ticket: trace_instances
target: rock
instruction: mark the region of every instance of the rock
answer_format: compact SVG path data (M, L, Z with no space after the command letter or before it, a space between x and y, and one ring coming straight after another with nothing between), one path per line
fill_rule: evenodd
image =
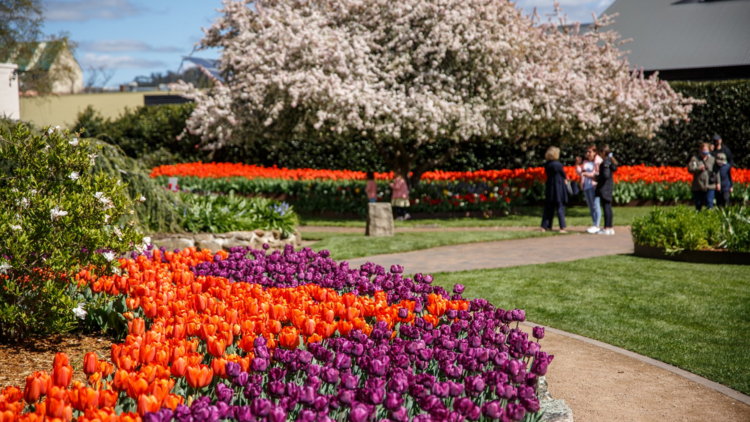
M223 244L224 246L225 240L223 239L215 238L211 238L206 240L197 241L196 246L197 250L208 249L214 254L223 249Z
M537 397L540 402L541 411L544 411L541 421L548 422L574 422L572 410L567 405L563 399L553 399L548 390L548 385L545 377L543 376L539 378L537 386Z
M394 236L394 225L391 204L386 202L376 203L368 203L368 211L366 231L366 236Z
M154 245L161 246L165 247L167 251L172 251L176 249L183 249L196 246L193 238L183 237L165 237L165 238L153 240Z

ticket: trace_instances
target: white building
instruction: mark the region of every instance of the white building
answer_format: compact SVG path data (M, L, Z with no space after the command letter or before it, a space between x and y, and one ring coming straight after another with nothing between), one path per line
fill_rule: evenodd
M9 63L0 63L0 116L17 120L20 119L19 95L18 76L17 71L18 65Z
M14 53L10 55L9 62L18 64L18 72L31 74L38 73L48 73L54 75L54 82L51 88L52 94L74 94L81 93L84 87L83 76L83 71L64 40L60 40L21 43ZM23 85L19 89L24 90Z

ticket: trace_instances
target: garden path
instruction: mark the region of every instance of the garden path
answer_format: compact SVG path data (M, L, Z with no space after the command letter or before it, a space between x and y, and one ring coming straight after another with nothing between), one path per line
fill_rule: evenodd
M575 260L617 254L633 253L633 243L629 227L616 227L614 236L591 235L584 232L584 228L570 228L571 235L523 239L454 245L401 253L379 255L348 260L351 267L357 267L367 262L373 262L388 268L395 264L404 266L408 273L432 273L494 268Z

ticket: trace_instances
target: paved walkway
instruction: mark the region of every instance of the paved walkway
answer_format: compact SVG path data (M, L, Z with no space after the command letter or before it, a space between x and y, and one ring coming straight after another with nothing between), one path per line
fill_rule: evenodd
M379 255L348 260L351 267L357 267L367 262L373 262L388 268L395 264L402 265L408 274L448 272L567 261L618 254L628 254L633 252L633 243L629 227L615 227L615 236L591 235L586 233L581 229L568 235L543 238L534 238L444 246L423 250L392 254Z

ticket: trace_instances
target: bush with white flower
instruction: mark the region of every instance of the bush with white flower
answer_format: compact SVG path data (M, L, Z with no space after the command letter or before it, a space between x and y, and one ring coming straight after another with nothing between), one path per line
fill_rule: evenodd
M91 172L97 152L87 141L57 127L46 128L41 134L33 132L23 123L13 127L0 129L0 282L0 338L14 340L32 333L54 333L68 331L76 326L76 318L81 316L77 286L70 282L72 275L82 268L112 269L116 257L128 251L142 250L145 246L143 237L131 221L134 205L125 192L125 185L104 174Z

